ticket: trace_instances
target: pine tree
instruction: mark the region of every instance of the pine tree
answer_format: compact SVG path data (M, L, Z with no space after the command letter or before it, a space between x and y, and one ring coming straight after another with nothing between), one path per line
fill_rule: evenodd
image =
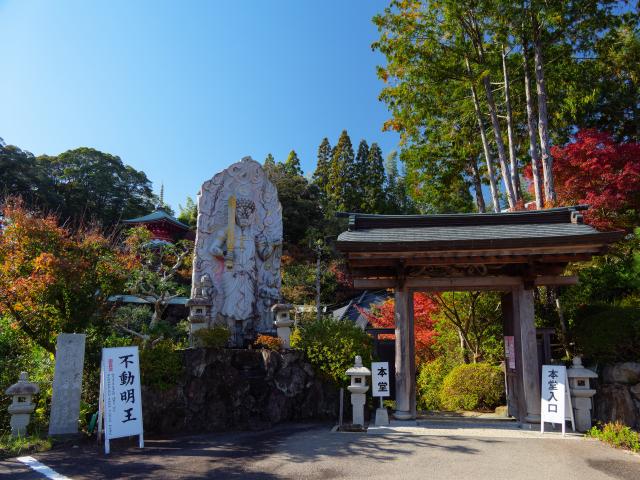
M285 163L284 164L285 169L285 173L290 176L295 176L297 175L302 176L303 174L300 163L300 161L295 150L291 150Z
M367 167L364 178L366 187L364 194L365 204L365 211L372 213L383 213L385 206L385 193L384 189L385 177L385 171L382 156L382 152L377 143L372 143L369 149Z
M333 151L330 168L329 180L325 189L331 210L336 211L348 211L352 206L347 203L349 192L351 171L353 171L354 155L352 144L349 136L346 130L343 130L336 146Z
M327 205L326 187L329 179L332 154L332 149L327 136L322 141L318 149L316 169L313 174L313 182L318 188L320 192L320 200L323 211L326 211Z

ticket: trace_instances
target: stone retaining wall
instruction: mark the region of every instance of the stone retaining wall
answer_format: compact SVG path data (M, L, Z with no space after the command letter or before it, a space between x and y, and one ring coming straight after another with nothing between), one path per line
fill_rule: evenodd
M143 410L145 431L158 433L181 432L204 432L237 429L263 429L284 421L311 419L338 419L338 391L317 378L310 364L305 361L302 352L292 351L281 353L265 350L234 350L188 349L183 352L184 372L177 385L169 390L159 391L143 387Z
M597 392L594 398L595 418L600 421L605 422L619 421L635 429L640 429L640 363L632 362L626 362L610 365L604 367L599 378L600 384L597 388Z

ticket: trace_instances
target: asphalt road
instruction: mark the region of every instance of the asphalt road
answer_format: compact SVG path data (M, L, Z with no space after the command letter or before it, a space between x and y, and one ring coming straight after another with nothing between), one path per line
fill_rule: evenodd
M541 437L534 434L520 437L470 436L454 430L449 433L436 435L332 433L329 425L295 425L282 426L269 431L213 434L170 439L147 439L143 450L137 449L132 438L112 442L112 453L108 457L94 444L54 450L33 456L40 462L70 479L147 479L342 479L466 479L563 479L597 480L602 479L640 480L640 456L611 448L595 440L576 438ZM15 460L0 462L0 477L21 480L46 478Z

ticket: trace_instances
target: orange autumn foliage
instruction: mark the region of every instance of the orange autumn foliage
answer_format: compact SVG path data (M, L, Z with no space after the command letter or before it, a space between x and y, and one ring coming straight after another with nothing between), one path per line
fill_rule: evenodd
M0 233L0 315L4 315L11 319L12 323L42 347L53 352L57 334L61 332L80 332L93 321L109 295L121 291L132 263L125 254L115 249L111 241L94 228L74 231L58 224L58 219L53 215L45 215L27 209L19 198L8 198L2 208L2 229Z
M414 319L416 363L418 365L434 358L433 347L435 343L437 333L434 329L434 321L431 319L438 309L437 305L428 295L419 292L414 294ZM371 312L365 310L359 307L357 307L361 314L367 318L372 325L377 328L395 328L395 303L394 299L389 299L377 308L373 308ZM395 334L381 336L381 338L394 338Z

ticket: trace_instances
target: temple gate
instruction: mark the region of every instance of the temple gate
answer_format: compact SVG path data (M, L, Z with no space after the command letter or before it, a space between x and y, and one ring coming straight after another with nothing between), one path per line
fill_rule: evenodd
M540 386L534 314L533 287L571 285L577 283L577 277L563 275L568 262L585 261L606 251L608 245L622 238L625 232L600 232L584 223L580 212L588 207L576 206L543 210L493 214L397 215L341 214L349 218L349 229L338 237L337 248L344 253L355 287L363 289L391 288L395 291L396 320L395 331L396 352L395 367L396 418L401 420L416 419L416 389L413 312L413 292L418 291L470 291L488 290L501 292L505 335L514 336L515 368L507 370L508 405L509 413L521 422L540 422Z

